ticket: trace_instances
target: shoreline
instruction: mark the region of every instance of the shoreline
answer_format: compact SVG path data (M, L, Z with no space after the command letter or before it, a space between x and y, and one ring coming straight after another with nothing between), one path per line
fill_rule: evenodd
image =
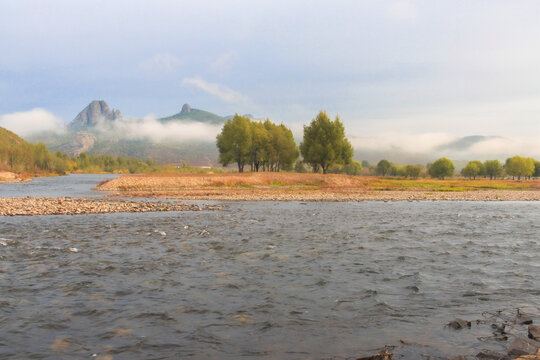
M194 190L162 191L153 190L143 191L122 191L110 193L107 197L122 197L164 199L200 200L215 201L254 201L315 202L354 202L375 201L384 202L407 201L487 201L491 202L498 201L540 201L540 191L510 190L481 190L462 192L437 192L415 191L376 191L354 192L314 192L278 192L270 190L240 191L236 190L202 189L192 189Z
M108 192L107 197L161 198L194 200L231 201L315 201L344 202L377 201L540 201L540 182L536 180L518 182L510 180L499 180L495 182L458 179L447 180L419 179L392 179L339 175L333 175L282 173L248 173L244 174L210 175L195 175L191 174L179 175L125 175L99 184L94 190Z
M1 171L0 174L0 184L5 183L20 183L32 181L32 178L30 177L21 176L21 175L12 172L6 171Z
M120 200L60 197L56 198L26 197L24 198L0 198L0 216L24 216L47 215L77 215L94 214L117 213L161 212L168 211L186 211L221 210L221 206L217 205L204 205L188 204L177 202L147 201Z

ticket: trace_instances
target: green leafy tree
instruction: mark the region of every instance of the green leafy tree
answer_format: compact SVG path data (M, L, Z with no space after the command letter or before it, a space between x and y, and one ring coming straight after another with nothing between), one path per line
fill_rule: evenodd
M471 178L476 179L477 176L480 176L485 175L486 172L484 164L483 164L479 161L471 161L467 163L467 165L462 169L461 173L463 176Z
M540 161L535 160L534 162L535 170L533 176L536 177L540 177Z
M221 132L217 137L217 145L219 152L219 161L224 167L232 163L237 163L238 169L239 172L243 172L245 164L250 161L250 154L252 135L250 123L250 120L246 117L236 114L233 118L228 120L223 127Z
M349 164L344 165L342 169L342 172L348 175L360 175L362 170L362 165L360 162L352 160Z
M429 166L428 171L431 177L443 179L446 177L449 177L453 175L455 167L453 163L450 159L444 157L437 160Z
M351 162L353 153L352 145L345 135L345 130L343 124L337 115L334 121L331 121L325 111L320 111L316 118L311 121L310 125L304 126L304 132L303 141L300 146L300 151L305 162L311 165L315 172L319 167L325 175L332 164L347 164Z
M487 176L489 176L491 180L498 177L503 176L504 171L503 170L503 166L499 160L486 160L484 163L485 172Z
M383 159L378 162L376 168L376 174L382 176L387 176L391 175L392 170L392 163L391 163L387 160Z
M270 135L268 131L265 127L263 123L259 122L250 122L251 140L250 148L249 153L251 165L251 171L259 171L259 169L265 160L266 158L266 145L269 141Z
M505 169L507 174L513 177L518 177L518 181L523 177L529 177L533 175L535 170L535 166L533 158L526 158L518 156L515 156L507 159L505 165Z
M294 162L299 156L299 152L293 137L292 131L282 124L278 126L274 126L271 132L271 143L274 149L274 153L276 157L273 168L274 171L278 171L281 169L288 170L292 170Z
M402 169L402 176L404 176L408 178L418 178L422 170L421 166L417 165L412 165L408 164L410 165L405 165Z

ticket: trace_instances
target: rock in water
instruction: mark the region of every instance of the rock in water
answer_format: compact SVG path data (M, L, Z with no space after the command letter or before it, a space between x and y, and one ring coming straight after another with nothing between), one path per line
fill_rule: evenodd
M394 354L387 350L383 350L378 353L370 356L357 358L357 360L392 360L394 359L393 355Z
M516 321L517 323L522 325L526 324L526 325L534 323L531 317L525 314L521 313L519 309L517 311L516 317Z
M507 360L509 359L508 355L502 354L500 353L487 350L488 351L483 351L477 354L476 357L477 359L486 360Z
M471 321L464 320L460 318L456 318L456 319L448 323L447 326L453 328L451 329L459 330L467 327L468 328L472 327L471 326Z
M531 355L536 355L540 348L540 342L530 339L525 338L517 337L510 346L508 350L508 355L512 356Z
M537 326L530 325L528 328L528 334L529 338L539 341L540 341L540 326L537 325Z

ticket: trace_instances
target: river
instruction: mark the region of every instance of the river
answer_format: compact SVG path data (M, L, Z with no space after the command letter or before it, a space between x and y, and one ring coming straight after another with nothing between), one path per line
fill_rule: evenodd
M0 359L92 359L106 354L116 359L162 359L175 358L220 359L254 358L271 359L350 359L374 352L386 345L398 345L393 349L403 360L475 354L484 348L504 352L509 342L493 339L489 324L458 331L443 326L456 317L472 320L483 319L482 312L522 309L540 321L540 202L438 202L303 203L297 202L226 202L222 211L45 216L0 218ZM20 184L0 184L0 196L101 196L90 189L107 176L78 175Z

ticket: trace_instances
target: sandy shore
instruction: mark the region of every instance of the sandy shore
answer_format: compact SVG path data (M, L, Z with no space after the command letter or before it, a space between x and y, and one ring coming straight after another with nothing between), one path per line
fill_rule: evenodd
M0 171L0 183L22 182L24 182L33 180L31 178L23 177L15 173L11 172L4 171Z
M60 197L62 198L35 198L28 197L24 198L0 198L0 216L35 215L67 215L90 214L109 213L132 212L184 211L220 210L221 206L212 206L208 205L200 206L193 204L184 204L177 202L145 201L112 200Z
M217 175L210 176L188 175L132 175L119 177L98 186L98 190L110 191L112 196L133 197L170 198L200 200L247 201L418 201L441 200L466 201L540 201L540 189L533 187L529 189L478 189L462 191L435 191L431 189L383 190L372 189L362 177L351 177L335 175L275 174L277 175L257 174L236 175L229 176Z

